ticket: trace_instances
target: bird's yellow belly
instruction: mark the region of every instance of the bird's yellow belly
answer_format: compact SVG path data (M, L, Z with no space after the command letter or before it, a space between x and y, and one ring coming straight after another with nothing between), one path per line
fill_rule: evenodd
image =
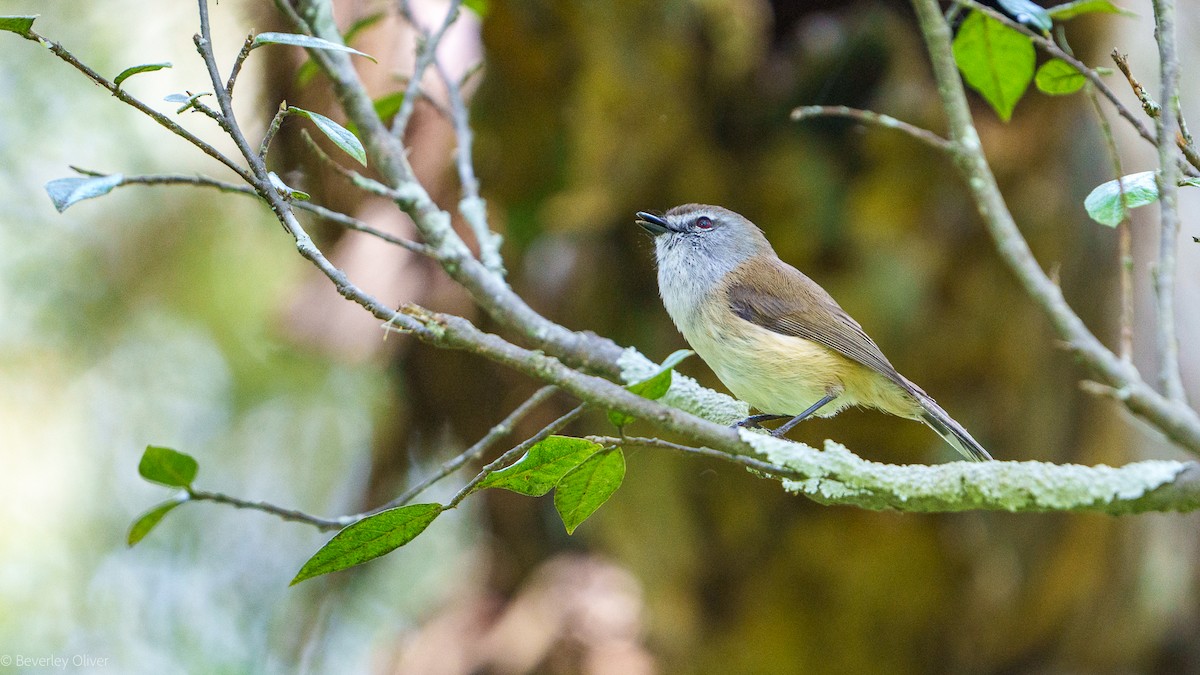
M733 395L766 414L798 415L829 393L838 397L816 412L816 416L831 416L851 405L874 407L901 417L919 418L921 409L915 400L885 376L822 345L797 337L779 334L738 318L721 329L711 328L719 324L709 321L697 322L709 328L703 330L697 325L681 328L690 345L713 370Z

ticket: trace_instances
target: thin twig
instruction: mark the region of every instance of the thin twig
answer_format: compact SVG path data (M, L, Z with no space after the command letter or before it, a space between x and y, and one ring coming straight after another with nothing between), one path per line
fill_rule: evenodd
M689 446L655 438L636 437L586 436L587 439L605 446L645 447L671 450L682 454L703 456L737 464L772 477L797 479L805 477L800 472L773 464L750 456L732 454L704 447Z
M579 416L585 410L587 403L579 405L542 429L530 438L509 450L487 465L445 505L446 509L454 508L467 496L472 493L477 485L489 475L500 468L505 466L521 456L535 445L560 430Z
M439 59L435 58L434 64L446 88L457 141L456 154L456 165L462 189L462 196L458 208L474 234L479 247L479 258L486 268L496 274L503 276L505 272L500 250L502 238L488 227L486 215L486 202L480 197L478 180L475 173L472 157L473 133L470 125L469 116L459 84L449 74Z
M412 501L415 497L435 483L443 479L467 463L477 459L499 440L511 433L518 423L536 407L551 397L559 389L552 385L542 387L501 421L490 429L485 436L459 455L445 462L432 474L413 486L391 501L355 518L361 517L406 504Z
M1161 230L1159 255L1154 276L1157 305L1157 343L1160 361L1160 382L1166 396L1173 401L1187 402L1180 370L1174 296L1175 292L1176 256L1180 226L1177 196L1180 175L1175 162L1178 100L1179 64L1176 52L1175 7L1174 0L1153 0L1153 5L1161 71L1161 112L1156 121L1160 169L1156 176L1159 193Z
M183 138L206 154L228 167L248 182L252 175L234 160L190 132L163 114L155 110L117 86L78 59L60 44L46 38L31 30L23 36L48 48L50 52L73 67L94 82L110 92L117 99L143 113L168 130Z
M1149 94L1134 75L1128 63L1127 57L1115 48L1110 54L1111 58L1126 78L1133 92L1139 100L1146 115L1152 119L1157 119L1161 112L1161 107Z
M951 142L931 131L884 114L842 106L805 106L794 109L791 113L791 120L798 121L819 117L839 117L848 118L864 124L873 125L902 132L942 152L948 152L952 150Z
M332 530L344 527L354 521L345 518L329 519L282 507L262 501L250 501L216 492L188 489L188 498L194 501L209 501L233 506L240 509L256 510L274 515L286 521L298 522L312 525L321 530Z
M408 83L403 101L393 121L391 132L394 137L399 138L403 136L413 113L425 72L435 59L438 46L445 33L457 18L460 8L461 0L451 0L446 15L436 32L431 32L416 21L407 0L400 0L399 5L401 13L418 34L418 48L413 71Z
M282 101L279 107L260 143L259 149L257 155L264 163L272 140L279 130L285 117L288 115L288 106L286 101Z
M1118 194L1122 217L1117 226L1118 234L1118 267L1120 291L1119 332L1119 357L1127 363L1132 363L1132 342L1133 338L1134 302L1132 275L1134 263L1132 252L1132 240L1121 159L1116 144L1112 128L1104 114L1094 88L1088 85L1087 94L1095 112L1106 146L1118 186Z
M236 80L244 63L254 46L254 34L249 34L243 44L243 45L232 66L224 88L227 95L232 96Z

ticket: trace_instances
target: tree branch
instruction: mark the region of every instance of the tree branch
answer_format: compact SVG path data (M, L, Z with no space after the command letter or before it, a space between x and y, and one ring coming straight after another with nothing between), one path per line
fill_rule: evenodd
M1090 331L1065 300L1059 287L1044 272L1034 257L1008 209L984 154L952 53L951 32L939 9L937 0L911 0L931 58L938 91L947 114L956 163L962 173L983 220L996 245L1001 258L1009 266L1032 299L1044 310L1059 335L1098 378L1121 393L1121 400L1130 411L1145 418L1174 442L1195 453L1200 453L1200 415L1179 401L1164 398L1142 380L1137 370L1107 349Z
M1156 119L1157 141L1160 168L1156 176L1159 194L1161 231L1158 261L1154 277L1157 302L1157 343L1160 361L1160 382L1167 398L1180 403L1187 403L1180 371L1175 309L1176 251L1180 228L1177 196L1180 173L1174 159L1177 147L1179 66L1175 44L1175 0L1153 0L1156 29L1155 34L1160 56L1162 94L1159 99L1163 101L1159 115Z

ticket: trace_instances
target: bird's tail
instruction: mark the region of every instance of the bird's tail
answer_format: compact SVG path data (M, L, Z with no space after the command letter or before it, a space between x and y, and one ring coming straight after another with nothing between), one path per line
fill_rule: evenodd
M936 432L949 444L965 457L973 461L989 461L993 459L990 455L963 427L952 418L930 397L918 389L917 399L923 409L921 420Z

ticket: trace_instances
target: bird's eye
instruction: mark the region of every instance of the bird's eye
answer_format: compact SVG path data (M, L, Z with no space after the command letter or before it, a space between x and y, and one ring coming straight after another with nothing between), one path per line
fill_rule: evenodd
M708 216L701 216L695 220L694 225L697 229L706 231L713 229L714 225L713 221Z

